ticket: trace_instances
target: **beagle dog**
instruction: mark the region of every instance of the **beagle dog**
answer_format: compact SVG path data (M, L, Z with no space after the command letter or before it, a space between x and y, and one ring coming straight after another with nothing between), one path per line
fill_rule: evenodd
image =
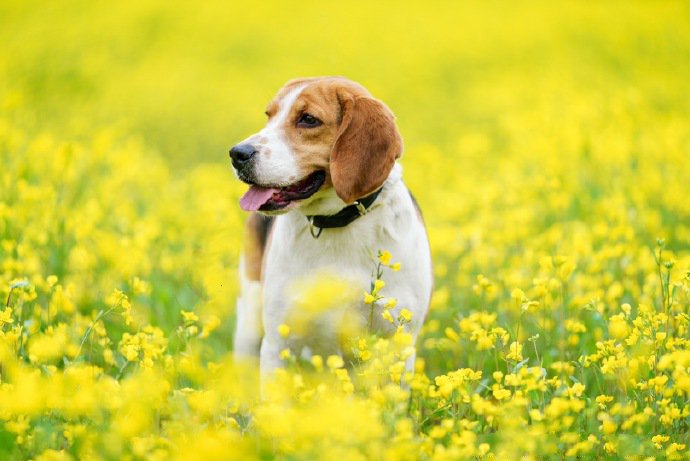
M324 274L347 281L358 295L349 299L349 312L354 311L360 322L376 331L391 334L397 328L382 318L380 306L372 317L372 306L364 303L363 292L369 292L375 272L377 251L387 250L401 265L398 271L385 271L383 295L396 298L397 304L391 313L395 319L403 307L412 313L412 320L404 328L416 338L428 308L432 289L431 259L427 235L420 210L401 178L402 168L396 161L402 155L403 145L391 111L359 84L341 77L320 77L291 80L281 89L265 109L269 120L262 130L231 148L230 155L236 176L250 187L240 200L241 208L252 213L247 222L244 249L240 262L241 293L238 299L234 351L236 357L259 356L262 375L282 366L281 351L289 347L294 354L339 354L338 329L339 315L323 311L311 330L280 335L279 330L301 306L295 296L294 286ZM407 360L407 368L412 372L414 361L414 355Z

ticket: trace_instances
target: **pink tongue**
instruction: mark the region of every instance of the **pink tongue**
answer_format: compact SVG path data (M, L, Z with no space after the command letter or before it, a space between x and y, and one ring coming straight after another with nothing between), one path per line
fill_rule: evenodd
M271 198L274 192L278 192L278 189L270 188L263 188L252 185L246 193L241 197L240 202L241 208L246 211L256 211Z

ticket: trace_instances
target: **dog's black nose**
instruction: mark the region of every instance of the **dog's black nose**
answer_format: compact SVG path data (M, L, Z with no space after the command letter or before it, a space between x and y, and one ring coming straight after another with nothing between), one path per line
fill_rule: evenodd
M239 168L245 165L257 152L257 151L253 145L246 143L237 145L231 148L229 154L232 160L233 165L235 168Z

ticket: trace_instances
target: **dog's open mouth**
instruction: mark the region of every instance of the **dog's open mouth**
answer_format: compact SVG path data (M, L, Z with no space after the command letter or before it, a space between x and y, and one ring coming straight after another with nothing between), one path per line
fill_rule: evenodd
M316 171L305 178L291 185L280 188L262 187L257 185L251 184L249 189L240 200L241 208L246 211L273 211L282 209L286 207L294 201L305 199L316 193L324 182L326 175L324 171Z

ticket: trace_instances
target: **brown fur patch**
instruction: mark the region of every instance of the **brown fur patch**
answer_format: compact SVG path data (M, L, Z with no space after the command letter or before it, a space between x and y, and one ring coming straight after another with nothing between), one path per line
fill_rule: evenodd
M302 91L293 105L283 127L284 132L293 151L303 176L317 170L329 171L330 154L337 135L340 119L340 107L337 97L337 87L343 83L339 80L328 78L322 79L307 80L308 84ZM314 128L296 127L298 118L305 112L310 114L321 120L322 125Z
M361 85L341 77L319 77L289 81L278 93L276 97L267 108L271 117L280 109L281 100L298 85L306 85L293 104L283 127L284 132L293 151L300 169L300 175L305 176L317 170L325 170L327 174L325 187L333 186L340 197L348 203L367 195L381 186L390 172L395 161L402 153L402 141L395 125L394 116L382 102L372 98L370 93ZM312 128L297 127L297 121L305 111L322 121L322 125Z
M343 116L341 127L331 155L330 169L333 185L339 197L347 203L352 203L358 198L368 195L380 187L386 180L396 160L402 153L402 140L396 126L393 114L381 101L368 97L360 97L346 90L340 90L339 95Z
M273 217L267 217L257 213L252 213L247 220L245 227L244 252L245 274L248 279L254 281L260 281L262 274L262 264L267 241L272 227Z

